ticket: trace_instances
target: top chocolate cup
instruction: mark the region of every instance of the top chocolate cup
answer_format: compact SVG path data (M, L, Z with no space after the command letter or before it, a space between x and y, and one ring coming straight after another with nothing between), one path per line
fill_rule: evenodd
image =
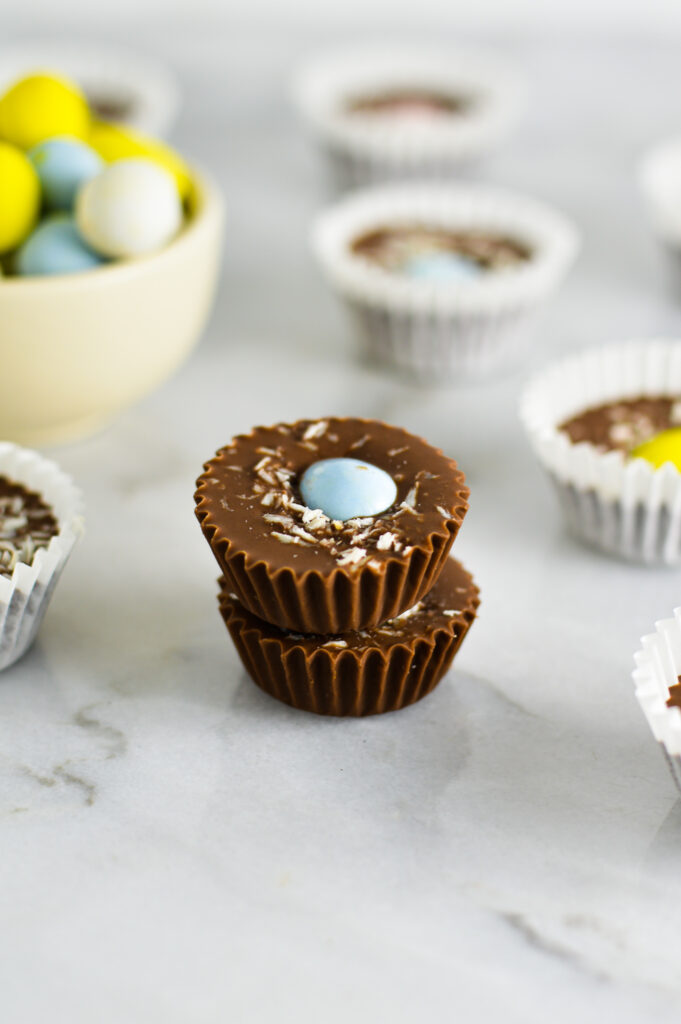
M224 576L226 588L253 614L282 628L302 633L328 634L368 628L396 616L417 603L436 581L465 515L469 491L455 462L420 438L376 420L330 418L255 428L250 434L238 436L206 464L195 495L197 517ZM382 469L394 479L397 489L396 502L381 514L340 522L304 505L297 482L309 465L327 458L358 458Z

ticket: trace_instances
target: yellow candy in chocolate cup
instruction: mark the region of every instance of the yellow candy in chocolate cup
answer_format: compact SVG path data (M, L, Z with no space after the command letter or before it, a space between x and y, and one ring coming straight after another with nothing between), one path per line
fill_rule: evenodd
M30 233L38 217L40 207L41 195L39 178L33 166L24 153L14 146L0 141L0 255L6 253L20 245Z
M62 77L51 74L34 74L23 78L10 87L0 98L0 138L22 149L29 149L43 140L57 136L69 136L85 140L89 132L91 119L87 101L77 85Z
M121 125L97 121L93 123L89 139L90 144L106 162L112 162L133 157L144 157L158 164L171 174L175 181L182 201L188 201L193 191L193 184L189 170L179 154L164 143L141 134Z
M667 463L671 463L681 471L681 427L664 430L648 441L638 446L631 451L632 457L643 458L657 468Z

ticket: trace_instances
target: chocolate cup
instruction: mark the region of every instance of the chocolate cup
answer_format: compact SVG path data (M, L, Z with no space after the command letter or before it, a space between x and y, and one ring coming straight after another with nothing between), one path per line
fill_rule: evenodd
M456 561L448 559L434 588L421 602L421 609L375 629L328 638L287 633L259 619L247 610L223 587L219 596L220 610L244 666L255 683L271 696L298 709L331 716L364 716L396 710L418 701L432 691L447 671L476 615L480 593L469 573Z
M467 510L468 489L456 463L418 437L379 421L331 418L255 429L251 434L239 436L207 463L195 495L197 516L226 581L226 588L256 617L295 632L324 635L369 628L394 617L414 605L434 586ZM392 475L399 489L395 505L379 515L338 525L328 522L310 542L299 539L316 528L301 517L309 514L297 492L297 481L311 462L340 456L355 457L377 465ZM282 528L267 522L279 513L296 518L291 532L282 539ZM365 552L356 563L344 563L347 554ZM396 547L380 547L390 534L396 538Z

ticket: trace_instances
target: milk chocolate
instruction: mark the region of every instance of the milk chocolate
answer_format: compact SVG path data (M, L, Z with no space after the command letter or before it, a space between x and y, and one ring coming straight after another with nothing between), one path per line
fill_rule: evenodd
M353 240L351 249L354 254L394 273L403 272L413 257L438 253L451 253L470 261L485 271L494 271L525 262L531 258L531 249L521 241L496 232L477 230L450 230L436 226L423 224L399 225L377 227Z
M471 95L462 95L446 94L422 88L396 88L359 96L346 100L345 109L348 114L360 114L398 116L424 116L429 118L435 116L453 116L468 113L475 101Z
M227 588L253 615L282 627L302 633L333 634L368 628L396 616L418 602L435 582L467 510L468 490L456 463L418 437L379 421L331 418L256 428L251 434L238 436L206 464L195 495L197 517L224 576ZM298 491L298 480L311 463L333 457L353 457L374 464L390 474L398 487L395 504L379 515L337 522L305 506Z
M447 671L475 617L479 602L479 592L471 576L458 562L448 558L434 587L420 602L397 617L370 629L330 636L307 636L283 630L259 619L246 609L230 590L225 580L221 580L220 609L244 666L255 683L272 696L294 707L320 714L342 716L363 716L395 710L415 702L431 692Z
M559 429L565 432L573 443L588 442L603 451L619 450L627 454L633 449L663 431L681 425L681 396L641 396L606 403L587 409L562 423Z

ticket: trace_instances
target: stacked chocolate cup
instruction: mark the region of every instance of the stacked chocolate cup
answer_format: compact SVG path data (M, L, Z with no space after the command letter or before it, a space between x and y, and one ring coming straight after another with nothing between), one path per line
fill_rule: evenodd
M421 439L379 421L333 418L256 428L250 434L238 436L207 463L196 487L196 514L221 570L219 608L247 671L263 690L294 707L327 715L365 715L394 710L417 701L432 690L446 672L476 614L480 594L468 571L447 556L467 510L468 489L457 464ZM309 468L331 460L359 460L392 480L395 498L381 513L337 518L304 502L300 483Z

